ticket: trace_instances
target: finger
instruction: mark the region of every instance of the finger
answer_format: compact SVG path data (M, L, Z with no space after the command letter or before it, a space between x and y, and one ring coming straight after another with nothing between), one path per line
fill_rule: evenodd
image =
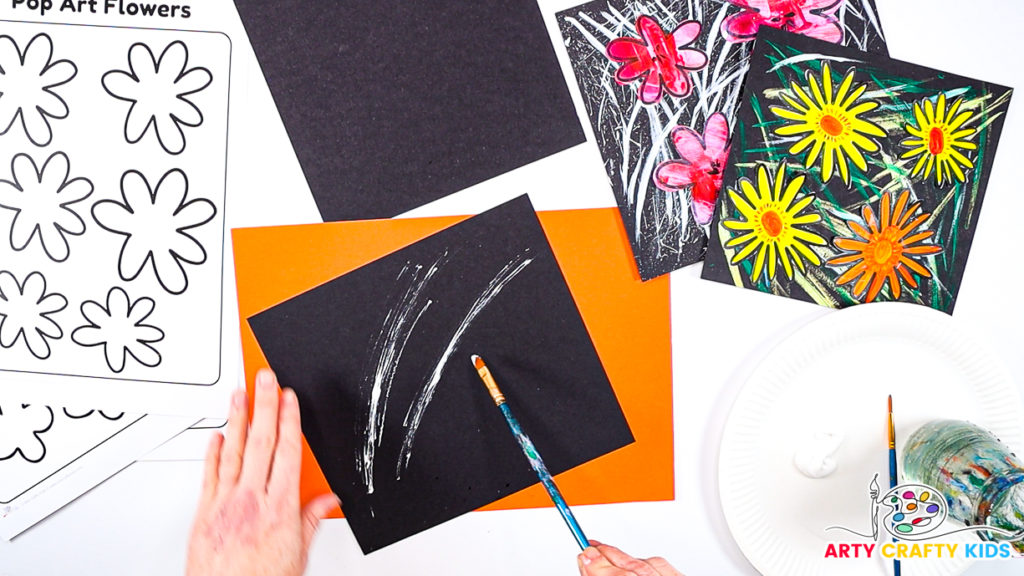
M601 544L595 548L614 565L620 568L634 573L638 576L659 576L657 572L651 565L644 561L635 558L625 553L613 546Z
M654 557L647 559L647 563L651 565L657 571L660 576L685 576L677 570L663 558L659 557Z
M277 445L273 459L273 465L268 486L268 493L275 498L279 498L293 510L298 508L302 453L302 439L300 410L295 392L291 389L284 389L280 399L281 403Z
M201 502L209 502L216 493L218 481L220 461L220 456L224 438L218 430L211 436L205 459L203 480L201 498Z
M594 546L586 548L577 558L581 576L638 576L634 573L616 566Z
M256 488L266 490L271 465L276 445L279 416L279 389L275 375L270 369L259 370L256 379L256 390L252 422L245 448L241 483Z
M227 432L221 453L218 486L232 485L237 482L242 466L242 460L248 429L248 403L245 389L239 389L232 394L231 405L227 426Z
M329 513L341 504L337 496L333 494L325 494L316 498L305 507L302 514L303 518L303 532L304 550L308 551L319 525L321 520L326 517Z

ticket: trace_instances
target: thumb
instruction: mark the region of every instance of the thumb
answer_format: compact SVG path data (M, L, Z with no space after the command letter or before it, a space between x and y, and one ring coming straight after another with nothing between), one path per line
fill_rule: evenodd
M637 576L637 574L627 570L621 569L610 562L598 549L593 546L588 546L577 558L581 576Z
M320 521L324 518L336 507L340 506L340 499L334 494L324 494L311 501L302 511L303 523L303 536L304 548L308 550L317 531Z

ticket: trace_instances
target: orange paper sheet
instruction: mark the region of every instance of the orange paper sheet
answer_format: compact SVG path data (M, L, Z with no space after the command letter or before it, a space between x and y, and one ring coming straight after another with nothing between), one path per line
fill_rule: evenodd
M668 275L642 284L637 276L619 213L614 208L605 209L539 212L539 218L636 440L628 446L556 476L556 481L570 505L669 500L674 498L670 300ZM245 372L251 396L255 372L269 365L245 319L466 219L462 216L362 221L232 230ZM331 490L308 445L304 446L301 493L303 503ZM482 508L486 510L549 507L553 505L541 484L537 484Z

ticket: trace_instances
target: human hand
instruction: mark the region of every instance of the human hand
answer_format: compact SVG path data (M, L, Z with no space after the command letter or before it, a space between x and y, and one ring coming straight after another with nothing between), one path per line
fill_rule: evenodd
M578 565L581 576L684 576L663 558L655 557L644 560L631 557L617 548L591 540L590 545L578 557Z
M273 371L262 370L257 374L253 421L250 429L247 398L244 390L237 390L232 398L226 439L217 432L211 440L206 458L202 492L189 544L187 571L188 576L300 576L305 570L309 548L319 523L339 502L334 494L321 495L302 509L299 490L302 447L300 412L295 392L287 388L279 395L279 387Z

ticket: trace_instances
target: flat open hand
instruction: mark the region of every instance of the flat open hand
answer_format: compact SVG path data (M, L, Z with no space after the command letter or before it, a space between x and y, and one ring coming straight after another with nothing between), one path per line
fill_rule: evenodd
M250 429L245 390L236 391L232 399L226 440L219 432L213 436L207 453L202 493L189 545L187 574L191 576L300 576L305 570L309 548L319 523L339 502L334 494L321 495L302 509L299 488L302 448L300 412L295 392L287 388L280 395L276 376L269 370L262 370L257 374L253 421Z
M614 547L591 540L588 548L578 556L578 564L581 576L684 576L661 557L642 559L634 558Z

